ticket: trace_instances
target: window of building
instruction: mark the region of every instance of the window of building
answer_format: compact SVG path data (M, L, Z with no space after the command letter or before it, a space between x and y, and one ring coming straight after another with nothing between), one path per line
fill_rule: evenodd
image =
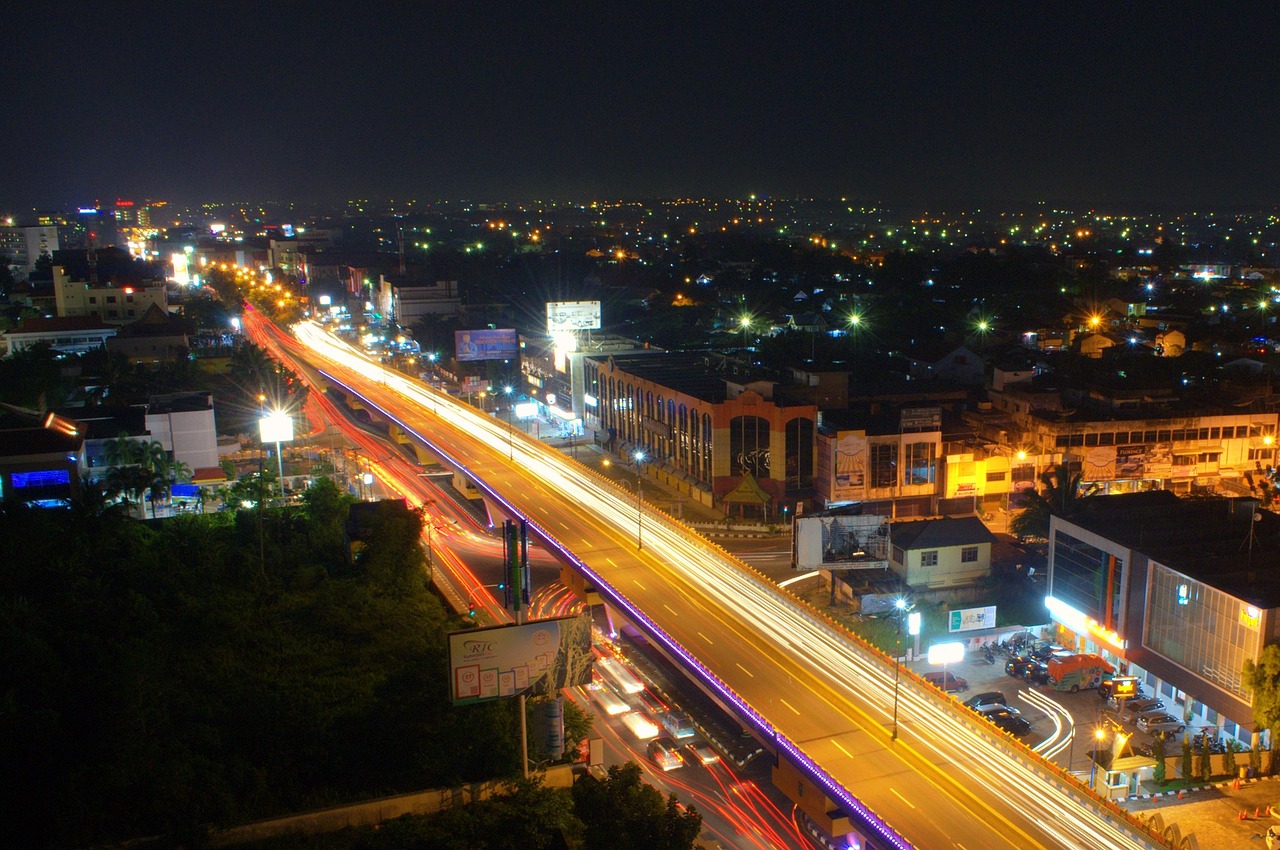
M90 304L96 304L97 300L96 296L90 296L88 300Z
M106 303L113 304L117 302L117 297L112 295L113 296L106 296Z
M1053 553L1051 594L1086 615L1100 622L1118 622L1125 564L1121 558L1113 558L1106 552L1059 529L1056 535ZM1109 606L1111 617L1106 615Z
M1006 480L1006 473L1002 471L998 471L994 472L986 472L986 482L1002 482Z
M905 563L905 553L900 547L894 546L892 548L892 557L894 561L900 564Z
M1219 463L1221 452L1207 452L1205 453L1201 453L1198 457L1198 463Z
M973 563L978 561L979 548L976 546L971 547L963 547L961 551L961 563Z
M897 455L897 445L893 443L873 443L869 448L871 486L875 488L890 488L894 486L896 479Z
M1174 455L1172 462L1173 467L1183 467L1194 466L1196 462L1196 455Z
M921 553L921 567L935 567L938 563L938 550L928 550Z
M1248 451L1248 460L1265 460L1269 462L1274 459L1275 448L1250 448Z
M934 451L935 445L931 442L908 443L904 448L906 467L904 473L904 485L921 485L934 483L935 477Z

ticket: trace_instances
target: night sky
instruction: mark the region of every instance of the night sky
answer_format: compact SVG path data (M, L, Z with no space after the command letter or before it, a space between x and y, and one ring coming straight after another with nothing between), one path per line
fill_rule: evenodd
M1195 15L1174 4L918 4L887 9L884 4L600 3L577 5L533 3L45 3L23 2L5 14L5 155L0 158L0 208L14 210L146 197L182 202L241 199L444 198L500 199L683 196L815 196L950 209L1037 201L1121 210L1273 207L1280 194L1280 73L1276 4L1206 5Z

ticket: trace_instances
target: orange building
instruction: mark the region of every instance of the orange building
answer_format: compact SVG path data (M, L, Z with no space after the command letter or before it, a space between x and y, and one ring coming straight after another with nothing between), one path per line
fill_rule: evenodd
M588 426L596 431L598 442L626 458L641 449L655 472L703 503L723 507L725 496L740 489L748 475L768 497L763 513L774 515L783 503L809 496L813 484L816 408L803 391L710 354L681 353L614 355L584 359L584 406Z

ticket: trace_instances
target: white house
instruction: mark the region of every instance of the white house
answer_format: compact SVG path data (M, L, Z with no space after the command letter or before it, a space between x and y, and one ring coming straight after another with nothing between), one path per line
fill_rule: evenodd
M996 538L977 517L964 517L895 522L891 526L890 567L913 589L932 589L972 585L987 577L991 568L991 546Z

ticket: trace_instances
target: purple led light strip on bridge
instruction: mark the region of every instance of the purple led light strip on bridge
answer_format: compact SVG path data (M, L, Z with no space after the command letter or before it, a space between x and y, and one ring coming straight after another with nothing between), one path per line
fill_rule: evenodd
M324 370L319 370L321 375L333 383L343 387L386 417L460 471L466 473L476 487L503 507L513 516L523 519L533 533L558 553L573 567L592 580L597 590L613 604L627 612L634 621L644 626L651 636L683 660L693 673L723 696L766 738L775 742L809 778L857 817L861 825L873 830L878 838L901 850L913 850L913 846L836 781L786 737L777 733L770 724L696 658L689 653L646 615L631 603L574 554L448 452L357 390Z

